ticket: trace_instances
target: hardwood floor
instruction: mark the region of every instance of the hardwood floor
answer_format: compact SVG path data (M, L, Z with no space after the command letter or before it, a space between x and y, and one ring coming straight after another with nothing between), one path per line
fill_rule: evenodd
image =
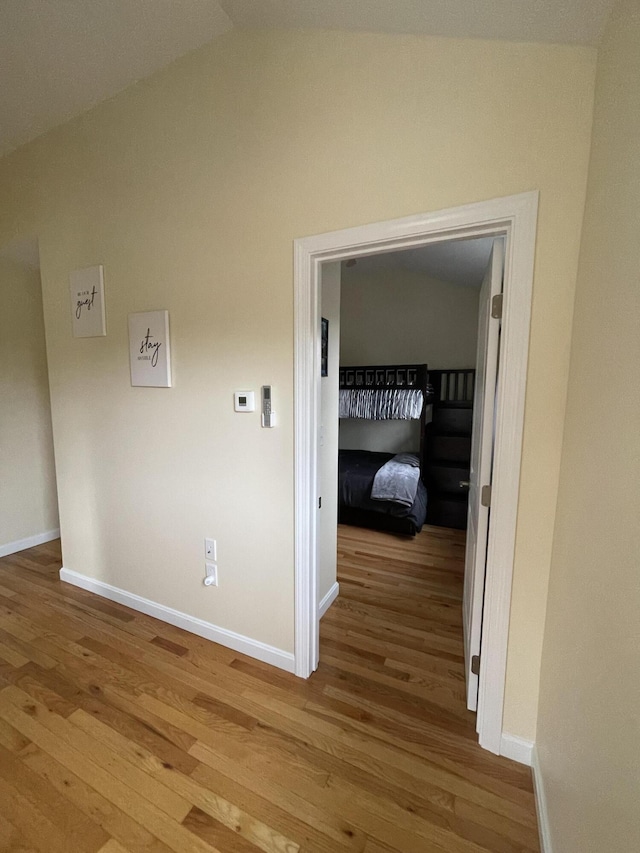
M0 559L0 851L56 853L150 853L218 851L222 853L424 853L447 851L454 853L528 853L539 850L530 770L481 750L475 741L474 716L465 710L460 615L463 533L428 527L414 541L343 526L339 532L340 596L322 620L320 668L307 682L59 581L60 554L57 542Z

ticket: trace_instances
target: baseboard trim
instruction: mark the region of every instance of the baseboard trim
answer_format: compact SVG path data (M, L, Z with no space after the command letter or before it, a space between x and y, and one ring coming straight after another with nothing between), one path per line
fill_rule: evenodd
M229 648L289 672L294 672L294 655L277 648L205 621L98 580L89 577L63 567L60 571L60 580L121 604Z
M507 733L502 733L500 749L500 755L528 766L532 765L532 753L534 746L533 742L524 739Z
M537 750L534 745L532 753L532 769L536 809L540 841L541 853L552 853L551 837L546 795L542 776L540 768Z
M321 619L338 596L339 592L339 586L338 582L335 582L320 602L318 609L318 618Z
M0 545L0 557L7 556L38 545L52 541L60 537L60 528L54 529L19 540Z

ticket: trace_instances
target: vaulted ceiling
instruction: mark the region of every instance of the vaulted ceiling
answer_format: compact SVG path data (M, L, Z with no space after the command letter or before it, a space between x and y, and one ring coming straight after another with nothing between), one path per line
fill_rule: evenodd
M391 270L405 269L426 277L461 286L480 288L487 268L494 240L490 236L459 240L450 240L430 244L420 248L397 251L358 258L356 264L358 273L387 269Z
M595 45L599 40L612 0L410 0L218 0L0 0L0 156L87 109L192 50L234 28L316 28Z

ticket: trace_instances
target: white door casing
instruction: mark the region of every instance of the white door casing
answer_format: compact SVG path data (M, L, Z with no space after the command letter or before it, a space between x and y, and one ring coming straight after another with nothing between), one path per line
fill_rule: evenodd
M497 199L294 240L294 487L295 673L308 678L317 666L319 641L316 505L317 499L317 429L320 407L319 273L321 263L422 246L434 242L480 236L505 236L504 300L499 362L501 391L496 402L491 528L489 534L482 634L483 662L480 673L478 695L478 728L480 745L496 753L500 752L515 538L520 473L538 198L537 190Z
M469 494L463 604L463 620L467 707L473 711L477 710L479 678L472 670L472 658L480 654L482 618L490 509L481 502L482 487L491 484L491 476L493 449L493 428L499 345L499 320L491 317L492 298L502 291L504 246L502 239L495 239L492 251L479 296L478 332L469 482Z

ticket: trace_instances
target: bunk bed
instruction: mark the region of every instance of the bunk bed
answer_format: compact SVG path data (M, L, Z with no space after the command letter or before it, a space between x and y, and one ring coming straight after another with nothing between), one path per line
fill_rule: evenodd
M417 420L419 424L419 447L414 452L397 454L362 450L340 450L338 468L339 506L338 521L342 523L411 535L419 532L427 517L427 491L423 480L425 440L425 414L431 395L426 364L341 367L339 371L340 417L373 420Z
M419 426L418 447L411 453L394 454L365 450L340 449L338 464L338 519L340 523L410 535L418 533L425 522L439 526L462 527L466 526L467 489L471 440L471 421L475 382L475 369L455 369L428 371L426 364L405 364L344 367L339 369L340 419L393 420L418 420ZM395 469L400 478L396 492L384 477L384 467ZM404 480L416 484L413 499L405 491ZM376 479L382 482L382 492L376 490Z

